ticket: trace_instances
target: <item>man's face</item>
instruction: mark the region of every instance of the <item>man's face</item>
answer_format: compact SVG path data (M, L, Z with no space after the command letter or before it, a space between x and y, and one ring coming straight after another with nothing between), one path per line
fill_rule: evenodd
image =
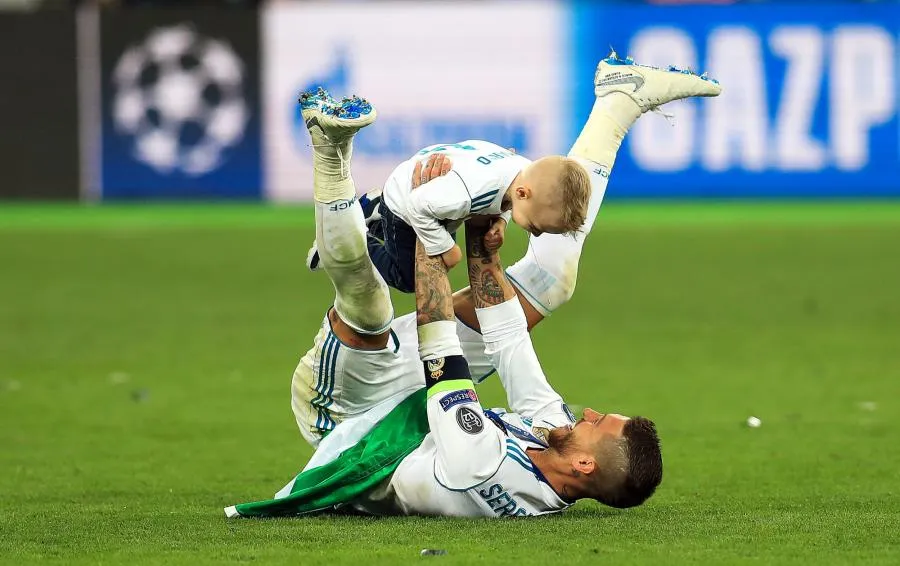
M625 425L631 418L616 414L603 414L588 408L583 411L583 417L570 427L559 427L550 431L548 441L551 447L563 454L576 450L592 453L596 453L596 448L602 442L621 438Z

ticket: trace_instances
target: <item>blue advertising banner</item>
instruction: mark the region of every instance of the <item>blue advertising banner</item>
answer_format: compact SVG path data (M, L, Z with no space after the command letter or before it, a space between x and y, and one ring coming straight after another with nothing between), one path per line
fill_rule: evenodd
M898 34L900 30L900 4L774 3L744 5L649 7L645 5L585 3L573 4L574 101L573 130L579 127L593 103L592 79L595 63L614 47L620 56L631 55L639 63L663 66L670 64L707 72L723 84L723 94L716 99L682 101L665 106L676 115L674 128L661 116L644 116L627 137L613 170L610 197L690 196L713 197L900 196L900 121L898 117Z
M263 184L260 134L258 17L255 10L196 9L160 10L104 10L101 18L102 122L102 198L135 198L260 199Z

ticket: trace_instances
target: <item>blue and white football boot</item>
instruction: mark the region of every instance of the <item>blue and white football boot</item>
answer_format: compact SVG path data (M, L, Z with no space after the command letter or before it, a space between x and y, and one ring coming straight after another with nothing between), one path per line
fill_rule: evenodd
M318 175L326 174L345 179L350 177L350 163L352 156L352 138L358 131L376 121L377 113L375 109L366 99L356 96L346 97L338 101L332 98L326 90L320 87L314 92L303 92L299 99L301 113L312 140L314 165ZM312 272L321 269L320 258L315 241L307 254L306 265ZM366 214L367 218L377 213L380 197Z
M600 61L595 72L595 95L599 98L614 92L624 93L638 105L642 113L654 110L668 102L696 96L709 97L717 96L723 91L717 80L709 78L706 74L698 75L689 70L683 70L673 66L666 69L637 64L629 57L621 60L613 50L608 57Z
M314 92L305 92L301 94L299 101L303 118L312 138L314 146L339 144L353 137L360 129L373 123L377 117L377 113L374 107L365 99L357 96L345 97L339 101L334 100L325 89L320 87ZM345 158L349 161L349 155Z

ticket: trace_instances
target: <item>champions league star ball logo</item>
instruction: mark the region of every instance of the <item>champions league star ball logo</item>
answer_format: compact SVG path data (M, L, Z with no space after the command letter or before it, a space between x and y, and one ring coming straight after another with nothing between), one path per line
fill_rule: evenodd
M112 113L117 132L133 137L132 152L136 159L162 174L180 173L196 177L211 172L222 163L225 150L236 145L243 137L249 116L243 93L243 62L226 42L201 36L187 24L153 30L142 44L130 47L119 59L113 75L114 91Z

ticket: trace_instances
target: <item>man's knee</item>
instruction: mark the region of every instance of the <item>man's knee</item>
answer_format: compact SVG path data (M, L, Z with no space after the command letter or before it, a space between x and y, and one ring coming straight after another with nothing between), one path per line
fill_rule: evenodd
M565 280L560 283L559 298L561 305L569 301L573 296L575 291L576 285L576 279L577 278L573 277Z
M348 322L351 317L345 314L341 314L341 306L337 304L328 314L331 324L331 329L341 342L353 348L361 350L379 350L385 348L389 340L390 334L389 327L392 320L392 313L388 312L386 318L384 313L380 314L373 314L370 319L365 318L354 322Z
M558 273L554 273L526 257L507 269L507 275L519 293L543 315L548 316L555 310L570 300L574 294L577 280L577 259L570 265L562 266Z
M541 300L546 303L546 307L549 311L553 311L557 309L561 306L570 301L574 294L576 283L576 279L573 275L571 278L567 278L557 279L545 292L540 295Z
M393 317L393 308L388 287L376 271L366 255L362 262L341 270L340 277L332 277L336 291L335 307L342 319L357 332L368 334L383 332Z

